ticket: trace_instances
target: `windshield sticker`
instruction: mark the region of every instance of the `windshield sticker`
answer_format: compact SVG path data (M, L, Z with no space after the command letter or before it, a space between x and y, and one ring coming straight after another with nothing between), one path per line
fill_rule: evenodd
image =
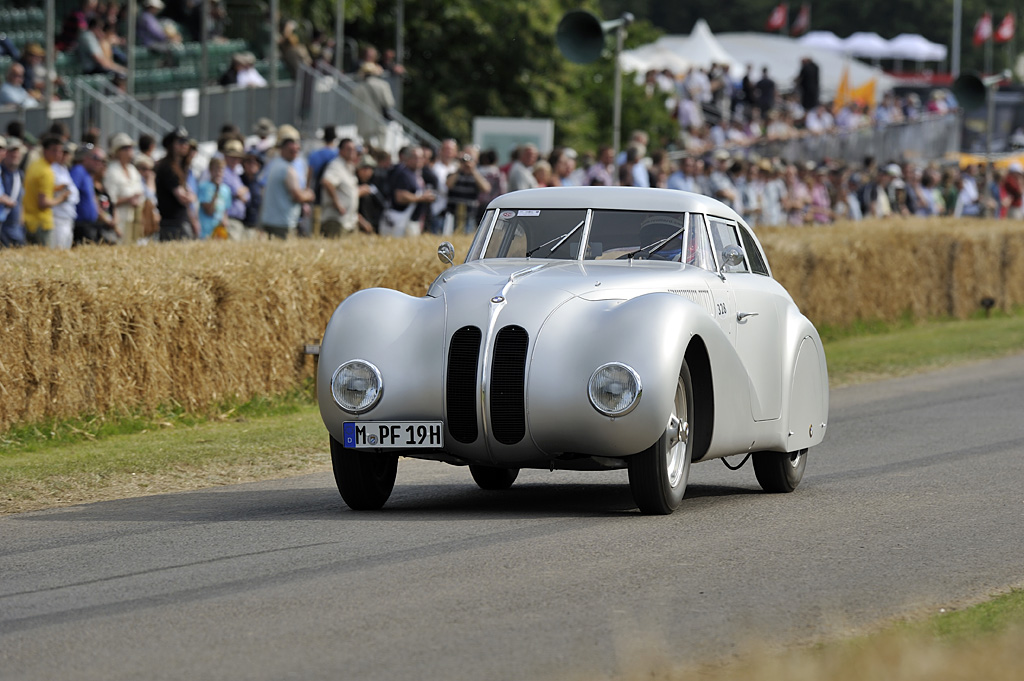
M663 214L654 214L656 215L651 215L641 222L641 227L651 224L664 224L680 228L684 227L683 217L679 216Z
M537 217L541 215L541 210L519 210L517 214L520 217Z
M509 220L515 217L515 211L504 211L500 213L500 218L504 220Z

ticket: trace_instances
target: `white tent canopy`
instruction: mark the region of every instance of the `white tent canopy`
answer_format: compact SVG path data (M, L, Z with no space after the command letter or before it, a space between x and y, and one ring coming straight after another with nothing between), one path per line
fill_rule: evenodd
M845 52L845 45L843 39L830 31L810 31L798 39L799 44L806 49L821 49L836 52Z
M735 79L741 79L748 65L754 70L754 76L759 79L762 67L767 67L770 75L782 92L790 89L799 73L801 56L811 56L819 67L820 85L823 98L828 99L835 95L844 72L848 73L850 87L857 87L875 78L879 92L891 89L896 82L879 69L858 61L843 53L809 48L797 40L776 34L745 32L713 35L706 23L702 20L697 22L690 36L663 36L652 44L622 53L620 62L624 70L643 73L647 70L669 68L681 76L692 66L707 68L713 63L725 63L730 65L730 76ZM686 64L682 69L667 64L669 52Z
M868 32L855 32L844 40L844 51L854 56L875 59L889 58L891 51L889 42L876 33Z
M932 42L920 35L914 34L900 34L889 41L890 51L889 58L918 62L931 61L942 61L946 59L949 49L944 45Z

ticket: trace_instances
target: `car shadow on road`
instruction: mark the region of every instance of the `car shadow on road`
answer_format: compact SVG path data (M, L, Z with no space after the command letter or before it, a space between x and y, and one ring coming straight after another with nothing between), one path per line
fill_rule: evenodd
M621 517L639 514L627 484L588 482L584 483L523 483L503 491L484 491L469 483L414 484L398 485L382 510L357 512L349 509L333 486L274 489L258 489L245 485L124 499L11 516L9 520L64 522L94 521L101 522L153 522L166 523L195 522L284 521L330 519L351 521L374 520L454 520L486 517L512 519L573 517ZM754 489L717 485L690 484L679 512L707 505L692 503L697 500L760 493Z

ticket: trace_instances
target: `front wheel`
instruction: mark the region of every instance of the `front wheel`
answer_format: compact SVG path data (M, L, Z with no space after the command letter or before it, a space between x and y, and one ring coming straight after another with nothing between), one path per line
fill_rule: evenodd
M806 466L807 456L807 449L803 449L796 452L760 452L754 453L752 458L756 477L763 490L770 493L788 493L794 491L801 481Z
M505 490L510 488L516 479L519 473L519 468L506 469L487 466L473 465L469 465L470 472L474 480L481 489L486 490Z
M393 489L397 473L398 455L343 447L341 443L331 437L330 441L332 462L336 484L345 503L353 510L378 510L386 503Z
M673 406L663 436L644 452L628 457L629 484L635 501L640 511L645 514L667 515L678 507L683 497L687 483L693 448L690 427L694 420L694 408L692 384L688 367L684 361L677 382Z

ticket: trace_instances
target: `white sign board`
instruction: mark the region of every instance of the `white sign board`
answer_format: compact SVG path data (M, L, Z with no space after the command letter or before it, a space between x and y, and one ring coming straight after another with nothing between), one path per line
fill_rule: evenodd
M199 112L199 90L195 88L191 88L182 90L182 98L181 102L182 108L182 116L187 118L197 116Z
M554 119L499 118L495 117L475 117L473 121L473 143L483 150L493 149L498 155L499 163L503 164L509 160L511 152L521 144L534 143L543 155L552 150L554 135Z

